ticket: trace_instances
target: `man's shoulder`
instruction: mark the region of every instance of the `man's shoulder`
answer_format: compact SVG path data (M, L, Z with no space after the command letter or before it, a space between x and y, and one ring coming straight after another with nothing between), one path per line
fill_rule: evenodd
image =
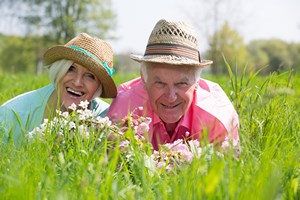
M197 91L196 97L195 100L195 105L200 108L216 116L217 115L219 115L215 113L222 113L235 112L235 110L231 101L227 95L221 87L217 83L203 79L199 82L200 87Z
M145 89L142 81L140 77L138 78L137 78L122 84L118 87L118 92L117 97L113 99L112 103L109 109L108 116L114 116L118 119L119 119L125 116L136 108L144 105L144 104L148 99L148 95Z
M144 86L141 78L139 77L129 81L122 84L118 87L118 94L116 98L121 98L119 97L125 96L129 98L131 97L134 98L141 97L145 97L146 91L144 88ZM135 96L132 96L133 95Z
M225 100L226 102L230 101L227 95L220 85L218 83L204 79L200 79L199 83L198 83L200 88L201 89L197 90L197 95L202 98L198 99L200 100L204 97L206 98L210 98L218 100L218 102L221 102Z
M125 91L140 87L141 85L142 87L142 81L141 77L136 77L138 78L133 79L121 84L122 85L118 86L118 92L121 91L125 90L123 91Z
M201 78L199 82L198 83L198 84L202 89L207 91L209 92L213 92L213 90L217 89L221 89L220 85L218 83L205 79Z
M197 110L197 109L205 111L205 112L211 116L206 119L208 119L212 120L217 119L222 123L228 132L229 131L233 129L233 128L238 126L239 122L237 113L231 101L224 91L223 90L217 83L210 81L202 79L201 80L199 84L201 88L197 90L196 97L194 107ZM200 111L194 111L197 113L200 113Z

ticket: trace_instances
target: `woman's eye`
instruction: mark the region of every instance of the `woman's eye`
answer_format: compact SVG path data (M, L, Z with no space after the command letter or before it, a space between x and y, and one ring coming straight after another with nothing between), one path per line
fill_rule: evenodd
M73 66L69 66L71 67L68 69L68 72L71 72L76 70L77 69Z
M87 76L85 77L87 77L91 79L96 79L95 75L89 73L85 75Z

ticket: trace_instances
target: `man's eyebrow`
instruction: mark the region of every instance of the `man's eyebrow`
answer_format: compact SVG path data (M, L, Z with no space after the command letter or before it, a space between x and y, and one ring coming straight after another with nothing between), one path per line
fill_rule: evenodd
M158 76L154 76L153 79L154 80L161 80Z
M188 77L184 77L182 78L177 82L189 82L189 78Z

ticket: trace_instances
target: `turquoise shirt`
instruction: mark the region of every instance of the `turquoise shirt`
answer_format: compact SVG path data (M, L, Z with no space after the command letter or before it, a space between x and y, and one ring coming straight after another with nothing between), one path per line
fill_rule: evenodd
M1 105L0 108L0 134L4 134L3 142L7 142L10 134L12 136L15 144L17 147L21 144L23 137L28 131L32 131L36 127L42 124L45 110L48 100L55 89L53 84L51 84L41 88L19 95ZM109 104L105 102L99 98L96 98L91 101L90 109L95 111L98 116L104 117L108 110Z

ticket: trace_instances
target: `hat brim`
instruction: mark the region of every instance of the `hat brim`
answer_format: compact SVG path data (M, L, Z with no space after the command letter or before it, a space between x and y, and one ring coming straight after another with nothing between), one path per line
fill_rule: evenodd
M191 59L187 58L180 57L169 55L158 55L160 56L155 55L149 56L145 56L133 54L132 55L131 53L130 58L138 62L148 62L161 63L179 65L189 65L194 66L205 67L212 64L214 62L210 60L201 60L201 62L195 61Z
M117 89L115 84L113 80L105 69L103 65L99 63L91 57L80 51L61 45L57 45L47 50L44 55L44 64L47 65L51 64L56 61L58 60L65 59L71 60L85 67L91 71L93 73L94 73L101 83L103 87L103 89L102 93L99 97L108 98L112 98L116 97L117 93Z

